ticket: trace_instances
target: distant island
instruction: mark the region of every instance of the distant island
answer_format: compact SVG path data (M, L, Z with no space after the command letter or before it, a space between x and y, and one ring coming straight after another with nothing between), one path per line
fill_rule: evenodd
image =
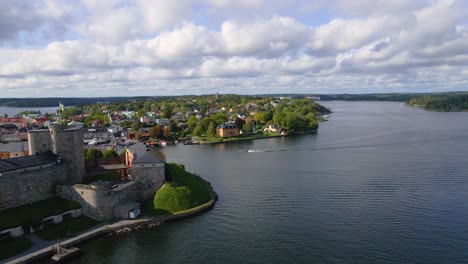
M421 107L427 110L436 111L446 111L450 112L463 111L468 111L468 93L463 94L443 95L433 95L420 97L409 100L408 104L412 106L416 106Z

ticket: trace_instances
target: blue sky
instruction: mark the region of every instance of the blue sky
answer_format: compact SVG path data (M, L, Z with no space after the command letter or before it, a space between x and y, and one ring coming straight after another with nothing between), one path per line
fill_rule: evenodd
M138 0L133 1L113 0L19 0L15 1L0 1L0 97L93 96L162 95L221 93L255 94L262 93L345 93L414 92L468 90L468 10L466 1L460 0L332 0L291 1L271 0Z

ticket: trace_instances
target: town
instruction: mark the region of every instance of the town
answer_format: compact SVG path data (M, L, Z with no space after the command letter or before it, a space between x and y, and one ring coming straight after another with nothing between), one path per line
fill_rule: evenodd
M61 120L69 125L85 127L83 142L87 149L96 149L103 151L110 149L120 154L131 141L146 141L150 146L163 146L177 142L182 142L186 144L215 143L246 139L262 138L317 130L318 122L323 120L323 116L329 113L328 109L314 103L320 97L306 97L302 98L225 95L216 94L205 96L189 96L170 98L156 98L137 101L131 99L124 103L109 103L103 102L90 105L64 107L53 113L44 113L29 111L21 113L14 117L0 117L0 143L0 159L29 155L26 142L28 130L42 128ZM114 152L107 152L111 156L116 156ZM88 155L91 160L93 155Z

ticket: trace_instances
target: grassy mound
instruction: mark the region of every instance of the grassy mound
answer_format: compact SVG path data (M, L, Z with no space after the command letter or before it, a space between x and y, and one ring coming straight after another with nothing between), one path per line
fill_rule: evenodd
M35 233L40 237L45 240L55 240L73 236L99 223L95 220L85 217L71 218L73 217L66 217L62 223L58 224L51 224L45 227L41 230Z
M23 236L22 237L12 238L4 238L0 239L0 261L14 256L23 252L27 250L32 247L32 242L27 238Z
M164 183L162 187L157 191L151 204L150 202L145 205L145 209L149 209L154 214L174 213L193 208L208 202L213 199L214 199L215 195L209 183L204 180L200 177L186 171L182 165L171 163L166 163L166 179L168 182Z
M54 215L60 214L67 211L76 209L81 208L81 205L76 202L63 199L59 197L54 197L49 199L43 200L29 204L24 205L7 209L0 211L0 230L16 227L24 225L32 225L33 227L37 227L41 225L42 219L49 216Z

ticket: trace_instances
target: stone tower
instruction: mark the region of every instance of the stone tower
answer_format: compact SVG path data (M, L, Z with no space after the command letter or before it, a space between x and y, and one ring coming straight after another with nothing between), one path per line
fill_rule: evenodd
M28 131L28 137L29 155L34 155L42 153L48 150L52 150L52 142L50 133L49 129L37 129L33 130Z
M83 140L84 132L82 127L65 127L58 124L51 124L49 127L50 131L51 145L51 150L56 154L62 157L67 166L67 171L68 183L80 183L83 181L85 174L85 166L84 147Z

